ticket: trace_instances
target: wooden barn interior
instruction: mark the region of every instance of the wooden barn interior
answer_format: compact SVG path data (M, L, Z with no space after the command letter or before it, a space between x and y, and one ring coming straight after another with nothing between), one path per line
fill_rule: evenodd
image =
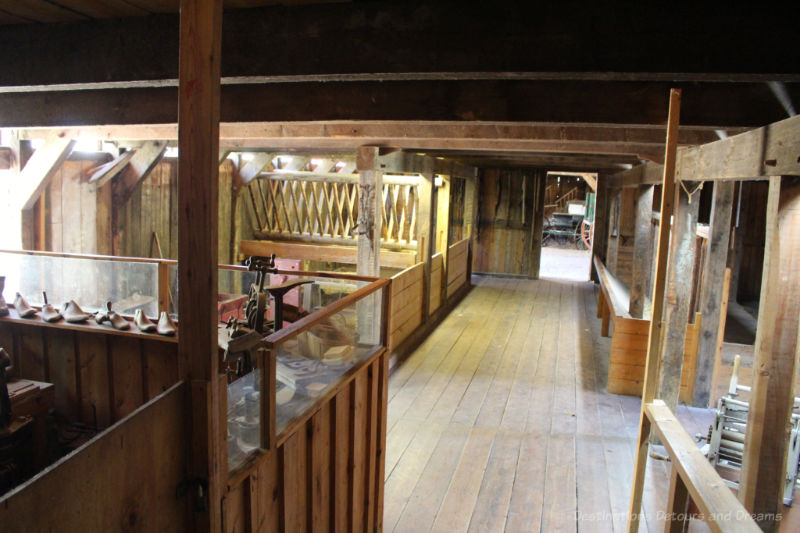
M390 532L583 531L798 531L800 434L800 129L800 50L796 23L785 12L754 5L639 5L634 9L596 3L550 4L292 0L22 0L0 3L0 327L0 531Z

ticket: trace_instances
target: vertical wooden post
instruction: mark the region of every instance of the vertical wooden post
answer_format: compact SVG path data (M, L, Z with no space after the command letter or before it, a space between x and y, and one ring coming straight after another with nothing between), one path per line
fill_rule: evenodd
M664 292L666 277L667 256L669 240L669 223L673 209L675 182L675 169L681 93L680 89L672 89L670 93L670 102L665 154L664 172L662 182L661 215L658 234L655 276L652 301L653 309L649 330L648 347L645 368L645 378L641 405L639 429L627 529L628 533L638 533L650 429L651 424L645 413L645 405L653 401L656 392L659 362L659 353Z
M358 241L357 274L368 276L380 276L380 257L382 226L382 173L379 169L378 160L379 151L377 147L365 146L359 148L357 154L357 167L359 171L358 218ZM359 341L367 343L378 343L380 339L379 327L381 312L379 293L360 300L357 306Z
M220 90L220 57L222 1L181 0L180 9L179 94L178 137L179 150L178 167L178 219L179 355L179 375L189 381L190 398L188 478L208 480L207 511L202 511L195 503L195 486L189 496L195 531L220 531L222 478L227 469L224 440L220 438L220 392L218 384L217 322L218 162Z
M774 177L770 179L767 209L764 262L753 368L753 379L747 425L739 494L739 499L749 511L758 516L757 523L765 531L778 531L777 515L781 510L785 472L784 468L794 394L793 389L797 368L798 318L800 314L800 177Z
M541 170L537 170L534 185L533 217L531 227L531 261L530 276L534 279L540 279L540 273L544 220L545 191L547 178L546 171Z
M709 405L715 354L719 339L721 315L729 244L731 215L733 202L734 182L716 181L714 185L711 213L709 242L702 277L705 286L702 292L700 306L702 321L699 339L693 398L693 405L705 407Z
M474 229L478 226L479 200L479 194L478 194L480 183L477 174L466 180L465 191L464 226L464 237L470 240L468 249L467 268L467 282L471 284L471 278L473 266L474 249L477 233Z
M608 201L609 211L609 222L607 230L607 245L605 262L606 266L614 275L618 275L617 264L619 240L620 240L620 206L622 202L622 189L618 188L609 189L609 197Z
M598 180L597 191L595 201L595 212L593 228L592 254L599 257L604 264L606 260L606 253L608 241L609 205L609 191L605 175L599 173ZM592 281L599 282L599 276L592 265Z
M417 220L417 237L418 243L417 262L423 262L423 322L430 316L431 266L431 256L435 254L435 245L433 234L436 223L435 219L437 210L434 183L434 176L432 172L423 174L417 187L419 198ZM443 262L442 278L446 280L446 262Z
M652 219L652 209L654 189L654 185L645 185L638 188L638 192L634 234L634 245L629 312L634 318L642 318L649 315L650 309L650 302L647 293L650 283L652 272L652 250L653 242Z
M665 529L665 533L684 533L688 520L688 507L690 498L687 487L681 478L676 467L673 465L671 469L669 495L667 523Z
M372 276L378 276L380 271L380 251L382 224L381 210L382 192L382 173L378 168L378 147L364 146L358 149L357 156L357 168L359 172L358 219L358 254L357 271L359 275Z
M670 241L667 288L665 296L664 323L665 328L661 336L661 363L659 367L659 387L656 396L665 402L672 412L676 412L679 393L687 324L689 319L689 308L693 284L692 273L695 261L697 221L699 202L699 195L691 204L688 194L680 187L675 187L675 202ZM669 218L665 219L662 214L662 223L669 225Z

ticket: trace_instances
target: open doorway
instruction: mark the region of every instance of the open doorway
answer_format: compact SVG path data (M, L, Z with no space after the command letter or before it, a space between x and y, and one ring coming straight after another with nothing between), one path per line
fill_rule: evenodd
M592 251L594 211L597 174L552 171L547 173L545 192L544 220L540 277L584 281L589 280Z

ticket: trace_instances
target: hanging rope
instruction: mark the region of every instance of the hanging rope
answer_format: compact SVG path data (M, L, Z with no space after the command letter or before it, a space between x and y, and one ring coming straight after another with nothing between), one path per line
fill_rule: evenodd
M687 195L688 199L688 203L691 204L692 202L693 196L701 190L702 190L704 181L699 182L691 192L685 187L684 181L679 181L680 185L683 190Z

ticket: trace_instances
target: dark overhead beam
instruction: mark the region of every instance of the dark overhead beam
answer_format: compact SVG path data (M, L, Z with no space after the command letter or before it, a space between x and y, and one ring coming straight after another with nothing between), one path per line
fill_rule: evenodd
M799 81L800 48L796 46L796 21L782 11L749 4L732 4L721 10L714 4L666 8L645 2L633 10L610 9L603 3L581 4L579 14L571 3L495 3L488 10L483 3L425 2L360 2L323 5L273 6L226 12L223 25L222 77L270 77L331 75L336 80L353 74L376 73L388 77L410 73L443 73L454 78L471 73L499 73L505 76L526 76L536 72L563 79ZM122 19L91 20L40 27L9 26L0 28L0 49L5 50L0 86L75 84L177 79L177 15L155 15Z
M222 118L223 122L363 120L489 121L575 123L608 123L635 125L665 124L669 87L677 86L683 89L685 108L681 119L686 125L718 127L756 127L785 118L785 112L765 83L734 83L672 84L656 82L552 81L429 81L286 83L227 85L222 88ZM0 93L0 126L7 127L172 123L177 119L177 89L170 87L78 91ZM788 91L800 100L800 84L787 84Z

